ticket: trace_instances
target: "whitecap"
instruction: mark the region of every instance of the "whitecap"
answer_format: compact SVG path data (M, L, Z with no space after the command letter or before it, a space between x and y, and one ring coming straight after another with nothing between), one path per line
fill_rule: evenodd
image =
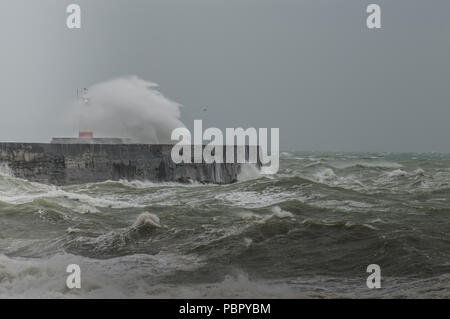
M400 169L396 169L396 170L388 172L386 174L389 178L402 177L403 177L408 175L408 173Z
M328 168L325 169L318 172L314 175L317 182L318 181L319 183L323 183L327 181L335 179L337 177L335 173L332 169Z
M282 210L279 206L274 206L272 209L273 215L272 213L271 217L276 217L281 219L286 218L293 218L294 216L293 214L287 211Z
M146 227L154 227L161 228L162 226L159 218L157 215L150 213L146 212L139 215L136 220L132 226L133 228Z
M254 179L261 177L261 172L256 165L250 164L246 164L248 165L242 165L239 173L237 177L238 181L243 182L241 181L246 181Z

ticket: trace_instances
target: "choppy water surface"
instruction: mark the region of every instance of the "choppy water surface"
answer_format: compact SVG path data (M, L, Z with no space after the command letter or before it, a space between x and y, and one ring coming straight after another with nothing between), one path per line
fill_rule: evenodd
M275 176L258 176L247 171L242 181L232 185L166 184L120 181L62 187L33 183L13 177L4 165L0 171L0 297L255 297L271 298L398 297L450 297L450 156L434 154L377 154L283 153L280 172ZM369 290L366 285L366 266L375 263L382 267L382 290ZM66 289L66 266L73 263L80 265L82 272L82 289Z

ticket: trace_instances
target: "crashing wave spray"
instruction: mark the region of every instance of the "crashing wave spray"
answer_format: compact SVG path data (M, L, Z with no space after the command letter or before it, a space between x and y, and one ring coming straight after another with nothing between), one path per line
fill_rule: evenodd
M86 102L81 100L74 103L69 113L69 120L72 125L77 124L73 119L78 119L83 127L88 127L93 130L98 137L114 137L127 138L133 143L160 144L170 144L171 130L185 126L180 119L180 109L181 105L167 98L157 90L158 84L146 81L136 76L117 78L93 85L88 90L89 101L87 107L82 104Z

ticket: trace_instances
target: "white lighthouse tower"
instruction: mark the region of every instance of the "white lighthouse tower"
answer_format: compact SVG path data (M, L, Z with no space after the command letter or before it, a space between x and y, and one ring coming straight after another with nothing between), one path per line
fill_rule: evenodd
M80 94L80 90L77 88L77 97L78 101L77 105L80 109L78 120L79 122L78 126L79 126L78 138L74 137L53 137L51 141L52 144L131 144L132 140L128 138L106 137L94 138L94 134L91 126L92 122L89 117L92 111L90 102L90 98L88 94L88 91L85 87Z
M86 119L89 115L89 109L90 99L88 95L88 90L84 87L82 94L80 103L79 103L82 108L79 125L79 131L78 138L81 139L90 139L94 138L94 135L92 130L88 127L87 123L90 122ZM78 89L77 91L77 96L78 94Z

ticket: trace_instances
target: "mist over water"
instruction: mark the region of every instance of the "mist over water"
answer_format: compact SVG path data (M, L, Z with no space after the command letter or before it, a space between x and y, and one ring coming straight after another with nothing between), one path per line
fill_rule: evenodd
M93 131L96 137L110 137L129 138L133 143L162 144L170 143L171 131L176 128L185 127L180 118L180 104L169 99L157 90L158 84L146 81L136 76L127 76L113 79L96 84L88 88L86 99L81 98L72 104L66 118L67 123L73 127L75 131Z

